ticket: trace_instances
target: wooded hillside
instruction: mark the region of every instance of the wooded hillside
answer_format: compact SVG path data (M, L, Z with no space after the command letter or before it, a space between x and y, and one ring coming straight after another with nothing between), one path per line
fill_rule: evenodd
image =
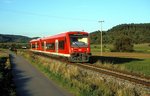
M25 36L15 35L8 35L0 34L0 43L14 42L19 43L25 43L29 41L30 40L32 39L30 38Z
M114 27L107 31L103 32L103 43L113 43L115 39L122 35L125 36L127 36L132 39L133 43L150 43L150 23L147 23L143 24L124 24L118 25ZM96 31L91 33L90 34L91 43L95 44L100 43L100 31Z
M1 34L0 35L0 43L11 43L9 42L14 43L12 42L17 43L28 43L31 39L35 39L34 38L26 37L28 36L15 35ZM37 38L39 37L34 37Z

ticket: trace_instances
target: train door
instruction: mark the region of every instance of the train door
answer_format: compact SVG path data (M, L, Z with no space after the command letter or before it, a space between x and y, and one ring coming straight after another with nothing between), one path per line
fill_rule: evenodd
M31 50L33 47L31 42L30 47Z
M35 49L37 49L37 41L35 44Z
M45 52L47 48L46 47L46 41L44 41L44 50Z
M58 53L58 40L55 40L55 52Z

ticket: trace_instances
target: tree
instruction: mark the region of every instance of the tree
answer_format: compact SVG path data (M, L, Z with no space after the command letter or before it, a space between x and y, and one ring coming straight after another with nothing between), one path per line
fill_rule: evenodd
M132 39L125 35L122 35L120 36L115 40L114 45L114 51L125 52L129 52L133 51L133 44L134 46Z

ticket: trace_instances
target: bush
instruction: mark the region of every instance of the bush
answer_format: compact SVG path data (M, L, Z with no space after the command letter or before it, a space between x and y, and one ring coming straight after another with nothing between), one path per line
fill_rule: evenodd
M123 36L120 36L115 40L114 45L114 50L112 51L126 52L132 52L133 50L133 44L132 39L125 35L121 35Z

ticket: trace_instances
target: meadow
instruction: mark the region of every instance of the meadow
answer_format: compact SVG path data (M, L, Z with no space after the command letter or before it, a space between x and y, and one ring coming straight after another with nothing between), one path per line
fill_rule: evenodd
M143 53L150 53L150 44L149 43L145 43L143 44L134 44L134 52ZM112 49L113 51L113 45L111 44L103 44L103 52L111 52ZM92 50L90 51L95 52L100 52L101 50L100 49L101 45L99 44L92 44L91 47Z
M134 50L136 51L132 52L110 52L113 47L112 45L105 45L105 47L103 47L104 51L103 49L103 54L101 57L100 50L100 45L92 45L91 47L92 55L98 58L100 58L95 61L95 62L97 65L107 67L116 69L126 71L135 73L147 76L150 76L150 51L149 53L150 48L149 44L138 44L134 45Z

